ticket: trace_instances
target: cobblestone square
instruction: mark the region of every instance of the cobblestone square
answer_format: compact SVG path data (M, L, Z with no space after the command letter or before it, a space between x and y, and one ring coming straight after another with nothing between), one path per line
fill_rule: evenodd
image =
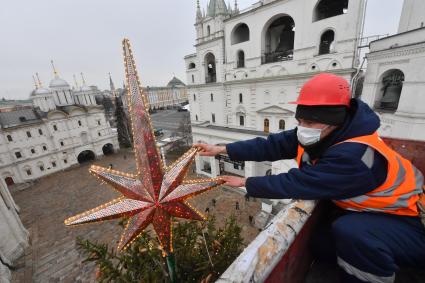
M86 210L97 206L120 195L107 185L102 185L97 179L89 174L88 170L91 164L107 167L112 164L114 169L126 172L135 172L135 165L132 152L128 150L121 150L120 152L80 166L39 179L34 185L22 191L13 192L13 196L21 211L20 215L23 223L30 233L30 246L18 263L18 267L13 273L13 282L95 282L94 264L82 264L83 259L76 249L75 240L78 236L91 240L107 243L112 246L116 246L121 232L117 226L118 220L73 227L66 227L63 223L64 219ZM216 215L218 225L223 224L226 218L232 213L236 215L238 222L242 227L242 234L247 244L257 235L258 230L249 224L249 215L255 216L259 211L261 205L259 201L246 201L242 193L230 188L221 188L206 193L192 199L191 203L201 211L205 211L208 206L210 213ZM240 209L236 211L236 202L239 202ZM169 156L169 162L178 156ZM216 199L216 205L212 206L212 199Z

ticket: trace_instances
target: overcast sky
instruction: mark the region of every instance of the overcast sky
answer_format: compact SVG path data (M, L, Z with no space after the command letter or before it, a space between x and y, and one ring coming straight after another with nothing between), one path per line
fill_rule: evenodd
M167 84L174 74L185 82L185 69L183 57L194 52L195 32L194 25L196 1L191 0L20 0L4 1L0 13L0 98L19 99L27 99L34 86L31 76L38 71L45 87L53 76L49 60L53 59L61 77L73 85L73 74L79 75L83 71L88 84L97 85L102 89L109 88L108 72L111 72L116 88L123 84L123 70L121 41L124 36L130 38L143 85L160 86ZM369 0L365 30L365 35L396 33L403 0ZM256 0L239 0L240 9L246 8ZM206 7L207 0L201 0L202 7Z

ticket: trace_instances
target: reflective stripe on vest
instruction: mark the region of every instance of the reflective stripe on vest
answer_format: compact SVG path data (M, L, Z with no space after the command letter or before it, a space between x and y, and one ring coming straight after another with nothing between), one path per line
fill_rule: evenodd
M423 175L406 159L386 145L383 140L379 137L377 133L371 135L358 137L341 142L354 142L364 144L374 149L384 156L388 160L387 178L383 184L369 193L355 197L338 201L334 201L339 207L349 210L359 211L382 212L392 214L414 216L418 216L418 202L421 194L425 188L423 185L424 181ZM300 167L305 162L308 157L301 146L298 146L297 161Z

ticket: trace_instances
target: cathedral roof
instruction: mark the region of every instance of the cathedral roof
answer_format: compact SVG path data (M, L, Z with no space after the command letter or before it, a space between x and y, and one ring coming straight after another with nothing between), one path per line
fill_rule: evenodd
M85 85L83 85L81 89L81 91L87 92L92 90L89 86Z
M42 88L38 88L34 90L31 94L31 96L42 95L51 94L51 91L49 89L41 87Z
M209 4L208 5L207 16L212 17L214 17L221 14L228 15L229 13L227 6L224 1L225 0L210 0Z
M3 128L7 128L26 124L40 123L41 121L40 117L39 116L34 109L30 108L31 109L21 109L13 111L7 112L0 112L0 123Z
M49 86L50 88L61 87L69 87L69 85L65 80L61 78L56 75L50 82Z
M168 87L181 86L185 86L185 84L179 79L174 76L169 82L167 85Z

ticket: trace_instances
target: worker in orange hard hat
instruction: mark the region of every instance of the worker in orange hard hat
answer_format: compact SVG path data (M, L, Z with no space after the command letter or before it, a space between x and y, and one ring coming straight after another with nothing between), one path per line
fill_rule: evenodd
M396 272L402 267L425 267L425 228L421 218L425 213L424 181L423 176L411 163L389 147L379 138L377 131L380 125L379 117L364 103L357 99L352 99L348 82L343 78L332 74L322 73L305 82L297 101L291 103L297 104L295 116L299 123L297 128L279 133L269 135L267 139L259 138L231 143L224 146L197 144L203 156L212 156L222 153L227 153L232 161L275 161L283 159L296 159L299 167L282 174L243 178L232 176L221 176L227 185L235 187L246 187L249 196L274 199L312 199L333 201L335 218L316 235L313 250L318 257L337 263L341 270L342 282L394 282Z

